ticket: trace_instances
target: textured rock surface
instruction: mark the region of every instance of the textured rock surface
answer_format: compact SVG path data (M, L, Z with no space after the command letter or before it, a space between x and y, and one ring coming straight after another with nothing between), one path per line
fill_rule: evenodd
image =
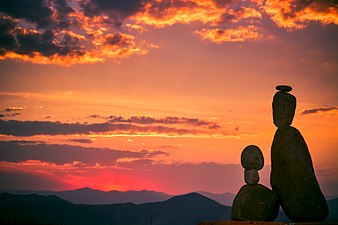
M258 146L253 145L249 145L242 151L241 158L241 163L243 167L247 170L255 169L258 170L262 169L264 165L264 158L261 151Z
M275 193L266 187L257 183L256 185L244 185L236 196L233 203L232 210L232 220L253 221L273 221L277 217L279 208L278 197Z
M285 127L277 130L273 141L271 152L271 161L272 165L271 172L271 187L278 193L281 203L281 205L286 215L293 221L319 221L325 219L328 214L328 207L325 199L321 191L315 175L310 154L309 153L307 146L300 132L295 127Z
M290 126L294 117L296 106L296 98L292 95L291 94L279 91L274 96L272 105L273 109L273 122L278 128L282 128L288 126Z
M251 169L253 170L245 170L244 173L244 177L245 183L246 183L250 185L258 184L259 180L260 180L258 172L256 169Z

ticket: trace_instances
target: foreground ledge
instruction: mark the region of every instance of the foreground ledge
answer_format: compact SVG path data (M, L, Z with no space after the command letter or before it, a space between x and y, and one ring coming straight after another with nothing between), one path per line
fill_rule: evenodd
M252 221L231 221L227 220L229 221L222 221L206 222L202 222L197 224L200 225L338 225L338 223L334 223L316 222L300 222L292 223L274 222L270 222Z

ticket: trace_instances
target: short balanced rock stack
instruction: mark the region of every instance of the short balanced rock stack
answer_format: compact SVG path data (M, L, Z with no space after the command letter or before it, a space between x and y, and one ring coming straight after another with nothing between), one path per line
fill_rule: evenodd
M286 215L294 222L317 221L325 219L328 214L328 207L325 199L321 191L315 175L311 157L307 146L304 139L299 131L291 125L293 119L295 114L296 104L296 97L289 93L293 89L289 86L281 85L276 87L278 91L274 96L272 105L273 109L273 121L277 128L271 148L271 174L270 181L273 190L277 192L282 207Z
M264 165L264 159L261 151L256 145L251 145L246 147L243 151L241 155L241 163L245 170L244 173L244 178L246 185L242 186L242 187L236 196L233 202L231 220L253 221L273 221L277 216L279 207L277 195L272 191L266 187L260 184L258 184L259 180L259 176L258 171L262 169Z

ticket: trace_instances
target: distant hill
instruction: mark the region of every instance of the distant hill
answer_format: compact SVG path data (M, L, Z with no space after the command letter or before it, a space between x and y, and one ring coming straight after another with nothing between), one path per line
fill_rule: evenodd
M336 199L332 199L327 202L329 207L329 215L327 219L328 222L338 222L338 198L334 198Z
M200 221L223 220L230 218L231 208L220 204L199 194L195 193L180 196L176 196L168 200L160 202L142 204L138 205L130 203L103 205L92 205L74 204L63 200L55 196L19 195L4 193L0 195L0 221L11 221L15 220L23 222L29 220L33 220L45 224L82 225L105 225L109 224L120 225L139 225L143 224L164 225L195 225Z
M144 204L142 203L158 202L167 200L174 196L162 192L150 191L146 190L138 191L119 191L115 190L109 191L101 191L86 187L78 189L63 191L53 191L11 190L0 190L0 193L25 194L35 194L47 196L51 195L55 195L63 199L72 203L81 204L91 204L95 205L102 204L127 203ZM202 191L198 191L198 193L219 203L226 206L232 206L232 204L235 194L227 192L220 194ZM326 197L328 201L338 198L337 196Z
M114 190L105 192L105 191L96 190L86 187L86 188L64 191L40 191L18 190L0 190L0 193L27 194L35 194L47 196L50 195L55 195L63 199L73 203L84 204L102 204L125 203L132 203L139 204L153 202L157 202L166 200L174 196L165 193L145 190L141 191L127 191L123 192ZM230 193L217 194L213 193L200 191L196 193L198 193L217 202L226 206L231 206L234 198L236 194Z
M43 196L34 194L26 195L20 195L5 193L0 194L0 195L0 224L11 224L16 225L20 224L81 225L148 225L195 225L199 222L206 221L229 220L231 217L231 207L225 206L197 193L192 193L173 197L165 201L141 204L127 203L100 205L73 204L54 195L50 196ZM331 213L325 222L338 222L338 198L327 201ZM290 222L285 215L281 212L276 220L279 222ZM25 221L35 221L28 223Z
M214 200L217 202L226 206L232 206L233 200L235 198L235 194L227 192L222 194L217 194L208 192L200 191L196 193L198 193L204 196Z
M97 190L92 189L87 187L79 189L66 191L39 191L17 190L4 190L0 191L1 192L11 193L16 194L35 194L47 196L50 195L55 195L63 199L73 203L84 204L102 204L125 203L132 203L139 204L151 202L157 202L166 200L174 196L172 196L161 192L149 191L144 190L142 191L128 191L124 192L120 191L108 191L108 192Z

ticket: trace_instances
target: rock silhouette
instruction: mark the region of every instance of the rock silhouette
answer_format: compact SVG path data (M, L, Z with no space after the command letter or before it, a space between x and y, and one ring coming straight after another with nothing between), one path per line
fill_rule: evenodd
M278 194L281 205L285 213L291 220L296 222L303 221L317 221L324 220L328 214L328 207L325 199L321 191L315 175L311 157L305 141L300 132L295 128L291 126L292 121L294 117L296 106L296 98L288 92L292 90L292 87L282 85L275 88L279 91L274 96L272 105L273 109L273 122L278 128L275 134L271 149L271 185L273 190Z
M279 207L278 198L277 194L268 188L258 183L259 181L259 177L258 170L262 169L264 165L264 159L261 150L257 146L251 145L246 147L243 151L241 155L241 163L244 169L244 178L246 185L242 186L240 190L236 196L233 202L232 211L231 216L232 220L255 221L273 221L277 216Z

